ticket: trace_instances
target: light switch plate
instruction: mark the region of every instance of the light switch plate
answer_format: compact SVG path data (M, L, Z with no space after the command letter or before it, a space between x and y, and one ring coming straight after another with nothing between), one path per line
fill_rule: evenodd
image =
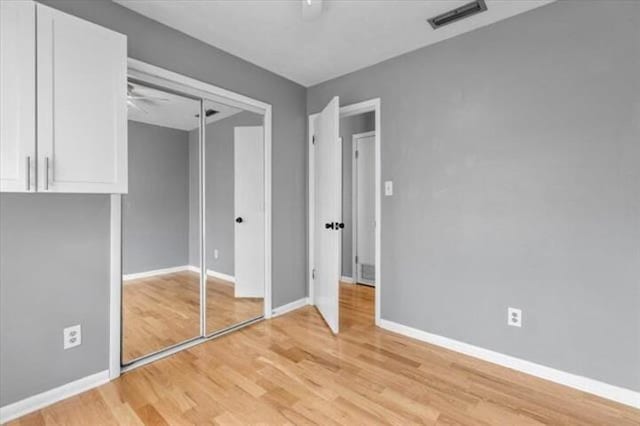
M385 186L384 184L385 192L385 196L392 196L393 194L393 182L391 181L385 181Z

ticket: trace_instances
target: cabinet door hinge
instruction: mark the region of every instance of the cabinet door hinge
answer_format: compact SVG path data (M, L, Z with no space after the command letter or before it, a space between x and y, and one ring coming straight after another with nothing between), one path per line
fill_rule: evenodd
M315 268L313 269L312 270L312 279L314 279L314 281L316 276L316 272Z
M316 138L314 134L312 137L312 144L315 144L316 140Z

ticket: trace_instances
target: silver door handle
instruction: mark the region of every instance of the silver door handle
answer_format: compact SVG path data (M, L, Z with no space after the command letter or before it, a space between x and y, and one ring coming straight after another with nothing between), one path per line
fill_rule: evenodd
M31 175L30 166L30 156L27 156L26 159L26 190L29 191L30 189L30 173Z

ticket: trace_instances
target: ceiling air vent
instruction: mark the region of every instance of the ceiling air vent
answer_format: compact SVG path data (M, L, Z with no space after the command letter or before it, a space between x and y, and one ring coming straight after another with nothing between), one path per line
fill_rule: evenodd
M429 24L435 29L471 16L487 10L487 7L484 0L477 0L459 7L429 19L428 20Z

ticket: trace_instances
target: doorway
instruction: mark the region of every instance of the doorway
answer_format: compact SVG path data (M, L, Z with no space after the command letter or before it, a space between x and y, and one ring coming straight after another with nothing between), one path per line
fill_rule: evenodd
M353 265L351 277L354 283L375 286L375 270L376 266L375 259L375 130L352 135L352 239L352 252Z
M366 257L367 275L360 274L364 282L367 276L372 277L366 284L375 284L375 325L380 321L380 238L381 234L380 219L381 203L380 184L380 100L376 99L342 107L339 106L339 98L334 97L320 113L309 115L309 294L310 303L315 306L333 333L340 332L340 301L341 288L346 285L352 285L359 280L357 273L358 265L353 254L353 245L358 243L357 232L352 227L359 222L366 223L366 214L360 221L355 217L352 206L352 191L357 190L357 178L350 185L345 185L343 164L352 165L352 136L363 132L353 132L348 139L343 132L343 120L361 115L370 114L373 125L370 143L371 150L366 152L371 158L371 167L361 170L366 173L373 173L372 186L367 193L373 199L373 203L364 205L361 209L372 208L369 212L374 221L369 221L369 228L363 228L360 232L373 241L371 261ZM349 193L342 192L345 186L349 187Z
M112 263L110 365L111 377L166 356L271 316L271 106L255 100L134 60L130 59L128 92L129 116L129 192L122 196L112 196Z

